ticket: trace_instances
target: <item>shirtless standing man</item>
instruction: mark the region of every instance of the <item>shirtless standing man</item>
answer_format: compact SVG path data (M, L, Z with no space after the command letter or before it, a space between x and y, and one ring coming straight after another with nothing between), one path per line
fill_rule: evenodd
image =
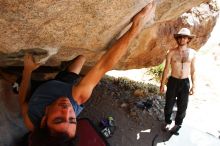
M184 118L186 114L186 111L188 103L188 96L194 94L195 88L195 77L196 79L195 71L196 51L192 49L187 47L188 44L194 36L195 35L191 35L190 30L186 28L182 28L177 34L174 34L174 38L175 38L178 45L179 46L169 51L166 58L166 62L161 82L160 91L162 93L164 93L164 87L166 83L167 78L168 78L167 87L166 98L166 102L164 110L165 118L165 124L163 128L163 130L167 131L170 129L170 125L172 122L171 117L173 109L175 103L177 103L177 113L175 119L175 126L169 131L174 134L181 128L181 126ZM171 75L168 79L169 69L169 67L171 64ZM189 77L191 76L192 85L190 89L190 84Z

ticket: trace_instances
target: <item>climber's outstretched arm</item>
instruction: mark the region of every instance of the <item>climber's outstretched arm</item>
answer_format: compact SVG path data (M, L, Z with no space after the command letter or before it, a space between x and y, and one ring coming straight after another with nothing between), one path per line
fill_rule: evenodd
M79 84L74 87L73 88L72 93L74 98L78 104L81 104L86 102L89 98L94 88L100 80L104 74L112 68L126 52L130 44L139 33L143 27L146 22L148 21L152 11L154 10L154 6L155 6L154 2L152 2L146 6L137 14L133 17L132 21L132 25L130 29L108 50L101 58L97 63L85 76L79 83Z

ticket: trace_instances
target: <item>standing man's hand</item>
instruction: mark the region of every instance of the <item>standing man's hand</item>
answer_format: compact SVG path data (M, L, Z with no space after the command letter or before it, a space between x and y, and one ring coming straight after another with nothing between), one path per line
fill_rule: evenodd
M161 85L160 88L160 93L165 93L165 85Z
M195 94L195 88L196 87L192 86L189 92L190 96L191 95Z
M39 63L35 63L35 62L32 55L28 54L25 54L24 59L24 70L27 71L31 72L38 68L41 64Z

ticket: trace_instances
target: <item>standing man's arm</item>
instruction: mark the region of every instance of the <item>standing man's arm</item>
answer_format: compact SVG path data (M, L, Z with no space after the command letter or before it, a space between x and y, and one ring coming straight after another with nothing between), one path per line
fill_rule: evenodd
M100 80L104 74L112 68L126 52L130 44L138 34L143 27L145 23L150 19L151 13L154 9L155 3L153 2L152 4L152 2L149 4L144 8L135 16L134 17L132 21L133 23L130 29L110 48L101 58L97 63L86 75L79 83L79 84L74 87L73 86L72 94L74 98L78 104L82 104L86 102L89 98L94 88Z
M192 86L190 90L190 95L193 95L195 93L196 83L196 56L192 59L191 66L191 76Z
M166 92L164 90L164 87L166 83L167 77L168 79L169 70L169 66L171 62L171 52L169 52L166 57L166 61L165 66L162 77L161 82L160 88L160 92L162 93Z
M23 71L21 84L19 90L19 103L21 110L21 111L24 121L25 124L29 130L33 130L34 127L27 114L28 109L27 102L25 101L28 91L30 87L29 86L31 78L32 71L33 71L38 68L40 64L35 63L32 56L28 54L24 56L24 69Z

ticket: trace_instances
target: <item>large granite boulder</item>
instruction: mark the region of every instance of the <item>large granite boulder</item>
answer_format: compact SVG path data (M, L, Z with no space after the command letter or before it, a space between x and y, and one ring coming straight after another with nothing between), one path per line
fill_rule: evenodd
M128 26L131 18L147 4L151 0L73 0L40 0L36 1L30 0L15 1L5 0L0 0L0 67L17 66L21 66L23 58L24 52L28 51L33 53L36 59L46 63L45 66L60 66L60 62L69 60L82 53L87 59L86 65L89 69L99 58L116 40L121 31ZM191 46L197 50L207 41L216 21L218 10L215 2L204 0L157 0L157 7L152 19L146 26L130 47L128 52L115 67L115 69L126 69L147 67L160 64L164 59L165 55L168 50L176 45L173 37L173 33L177 32L182 26L190 28L197 37L192 41Z

